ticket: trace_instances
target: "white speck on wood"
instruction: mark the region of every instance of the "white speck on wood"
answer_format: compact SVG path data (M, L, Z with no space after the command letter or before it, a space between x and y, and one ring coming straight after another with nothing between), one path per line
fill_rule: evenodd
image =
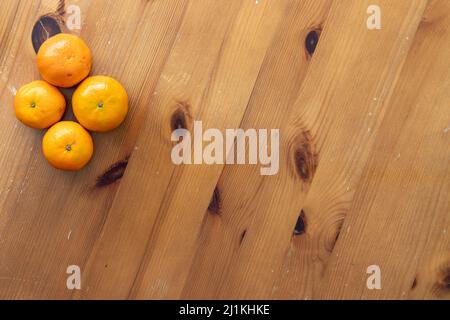
M47 37L47 40L50 36L50 35L46 28L45 27L41 20L39 20L39 22L46 33Z
M165 295L168 291L169 289L167 281L160 279L156 279L152 285L151 286L151 290L155 292L159 292L160 294Z
M16 88L13 86L8 85L8 87L7 85L9 91L10 91L13 96L15 96L17 92Z
M71 235L72 231L73 230L70 230L67 236L67 240L70 240Z

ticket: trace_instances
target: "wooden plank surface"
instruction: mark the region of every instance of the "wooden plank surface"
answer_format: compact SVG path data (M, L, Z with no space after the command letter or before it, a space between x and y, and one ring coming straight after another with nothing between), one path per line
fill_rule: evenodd
M191 0L117 1L113 0L35 1L13 1L2 3L0 14L0 173L0 298L15 299L181 298L394 299L449 299L450 245L448 240L450 203L450 110L448 106L450 87L450 6L447 0L376 0L382 12L382 30L369 30L366 25L370 0L256 0ZM130 112L124 125L108 134L94 134L95 158L84 170L76 173L61 172L48 166L41 154L40 142L44 131L31 130L16 121L11 105L16 90L24 83L39 78L30 33L43 15L55 18L64 32L68 5L79 5L82 15L81 30L71 31L84 38L94 53L93 73L113 75L125 85L130 97ZM261 176L259 165L174 165L170 159L172 131L180 126L192 131L194 120L202 120L204 128L280 129L280 166L277 175ZM82 290L69 290L66 286L68 265L81 266ZM366 283L370 264L381 268L382 290L368 290ZM69 110L64 118L74 119ZM63 90L69 99L71 90Z
M449 267L447 254L450 248L446 233L449 225L450 149L446 131L450 118L448 106L450 91L450 79L446 70L450 55L449 20L435 20L435 14L450 13L449 2L435 5L430 13L431 19L421 25L392 98L388 103L390 107L380 128L370 159L358 184L358 188L348 212L348 221L344 221L342 237L335 252L339 259L331 258L319 292L320 296L345 298L357 296L371 299L382 298L401 299L410 294L415 295L425 294L429 297L444 297L448 292L445 282ZM384 274L383 292L376 290L366 290L358 282L358 277L349 278L355 270L370 265L372 261L380 261L380 267ZM419 276L416 272L425 267L430 271ZM430 241L440 249L434 251L430 245ZM433 62L425 58L433 55ZM356 236L359 242L352 240ZM346 250L350 245L353 250Z

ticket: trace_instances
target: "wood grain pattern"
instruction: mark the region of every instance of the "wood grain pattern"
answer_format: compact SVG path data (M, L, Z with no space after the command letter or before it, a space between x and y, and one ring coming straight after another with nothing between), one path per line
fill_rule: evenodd
M419 294L430 283L434 284L427 293L429 298L444 297L449 291L445 284L449 275L448 253L450 248L446 231L449 225L449 166L450 148L445 129L450 121L447 104L449 100L450 80L444 66L448 64L450 51L449 22L432 19L421 25L412 48L389 105L388 112L377 136L371 159L365 169L347 216L349 221L345 221L339 245L339 259L332 258L321 285L328 289L319 291L326 298L332 291L335 296L344 298L359 295L363 298L405 298L409 294ZM358 277L348 278L352 271L379 260L382 255L385 259L380 266L384 273L383 278L385 282L382 296L379 290L366 290L358 284ZM450 5L442 3L431 9L435 13L450 12ZM425 245L430 241L442 249L437 252ZM429 269L425 275L415 276L420 267ZM424 255L428 257L421 267L418 260ZM352 239L356 234L359 240L357 245ZM432 62L424 58L434 56ZM352 250L345 250L351 244ZM419 66L416 61L424 61ZM391 192L396 189L403 192ZM417 80L413 85L411 79ZM416 283L412 290L414 279Z
M252 227L254 218L264 212L256 207L259 203L263 208L266 204L261 203L266 196L269 202L273 195L268 195L270 191L264 191L268 184L278 185L275 177L264 177L260 175L259 168L252 166L226 166L218 183L221 193L221 206L220 215L206 215L205 222L202 229L195 259L192 265L188 281L183 296L200 298L205 295L212 297L219 297L220 286L227 281L227 271L232 265L236 255L249 240L247 238L258 236ZM310 67L311 59L305 49L304 40L311 30L320 29L325 20L331 3L327 1L301 2L294 1L267 55L241 125L242 128L279 128L283 130L288 117L296 110L294 103L306 74ZM282 81L285 85L274 90L269 90ZM286 160L281 158L282 167ZM265 280L254 277L259 282Z
M450 3L445 0L377 0L382 12L382 30L366 29L368 0L235 0L229 1L195 0L118 1L114 0L32 1L4 1L0 14L0 208L0 298L6 299L197 298L265 299L449 299L450 247L448 236L450 229L450 110L448 105L450 88ZM94 134L95 156L87 168L74 174L51 169L41 155L40 145L43 132L24 127L15 118L11 105L16 90L23 84L40 77L35 66L35 48L51 29L82 35L94 53L93 73L113 75L125 85L130 97L130 112L124 125L108 134ZM204 128L280 128L280 170L275 176L261 176L258 165L174 165L170 158L172 130L181 126L192 131L194 120L202 120ZM71 31L64 25L69 4L78 4L82 13L82 29ZM66 267L74 264L81 267L82 290L66 289ZM380 265L382 290L369 290L366 286L368 265ZM73 89L62 90L69 100ZM64 119L74 119L69 109ZM303 230L294 234L296 224Z

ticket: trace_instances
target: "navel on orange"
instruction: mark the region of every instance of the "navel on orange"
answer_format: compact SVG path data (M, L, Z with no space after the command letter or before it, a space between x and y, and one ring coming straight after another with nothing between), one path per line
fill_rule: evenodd
M41 46L37 54L37 65L40 73L43 79L52 84L59 87L72 87L87 77L91 69L92 63L92 58L91 51L83 40L76 35L60 33L46 40Z
M116 80L110 77L104 76L92 76L83 81L75 91L72 98L72 105L74 114L78 121L86 128L92 131L103 132L109 131L119 126L124 120L128 111L128 96L123 86Z
M91 135L78 123L71 121L61 121L50 128L44 136L42 145L44 156L49 163L54 167L58 169L74 171L79 170L85 166L90 160L93 154L93 141Z
M64 113L66 106L65 98L57 88L41 80L37 80L29 83L21 87L17 92L14 98L14 108L16 116L23 123L33 128L41 129L49 127L61 119Z

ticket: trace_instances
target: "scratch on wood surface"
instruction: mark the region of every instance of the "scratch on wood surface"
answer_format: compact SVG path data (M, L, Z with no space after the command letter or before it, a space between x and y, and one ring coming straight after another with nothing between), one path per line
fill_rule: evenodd
M13 281L26 282L30 282L35 283L44 282L41 280L36 280L28 279L13 277L0 277L0 280L8 280Z

